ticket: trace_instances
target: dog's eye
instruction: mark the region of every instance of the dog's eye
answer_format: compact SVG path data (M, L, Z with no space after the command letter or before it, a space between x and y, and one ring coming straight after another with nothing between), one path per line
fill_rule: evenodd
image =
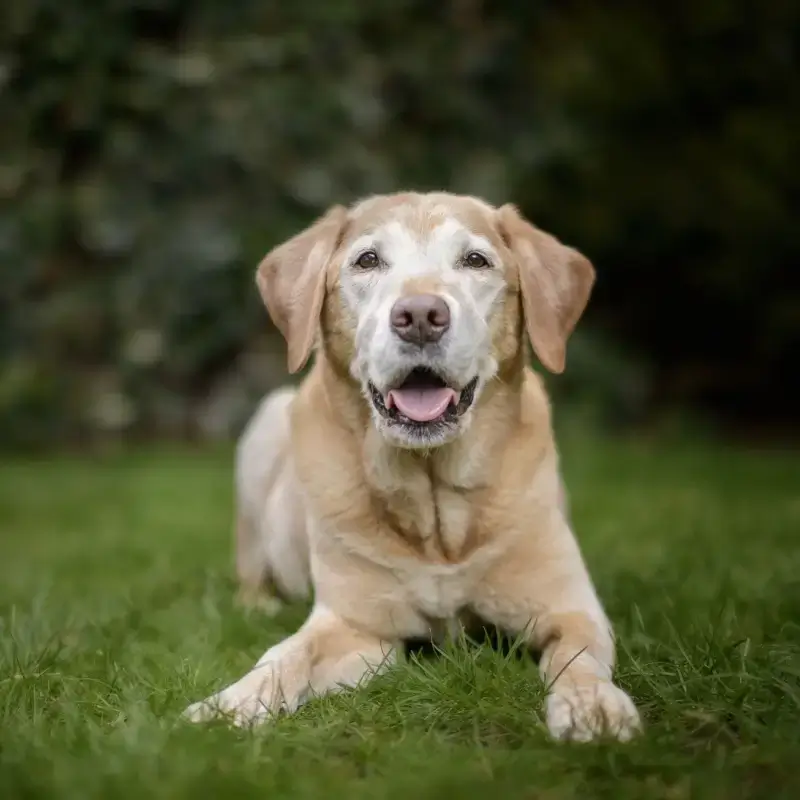
M363 269L374 269L379 265L380 260L377 254L373 251L366 251L359 256L355 263L359 267Z
M463 260L464 265L470 268L477 269L485 268L489 266L489 263L486 257L477 252L473 251L466 255Z

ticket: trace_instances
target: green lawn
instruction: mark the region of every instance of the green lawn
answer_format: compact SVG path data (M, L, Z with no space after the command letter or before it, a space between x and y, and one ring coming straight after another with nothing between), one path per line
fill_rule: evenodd
M361 691L313 702L294 717L250 732L178 723L183 707L241 675L267 647L298 626L306 610L294 607L272 621L243 614L232 605L231 452L151 450L93 459L8 460L0 465L0 798L144 798L449 798L752 798L800 797L800 470L795 455L763 455L707 446L605 443L573 437L563 447L574 520L592 571L620 638L620 680L638 702L647 724L646 737L630 745L554 745L542 725L541 691L534 665L487 648L457 649L398 668Z

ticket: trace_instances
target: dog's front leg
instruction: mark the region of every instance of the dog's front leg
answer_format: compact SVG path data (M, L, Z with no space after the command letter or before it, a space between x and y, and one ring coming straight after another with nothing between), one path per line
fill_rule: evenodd
M203 701L191 705L184 713L185 717L194 722L205 721L220 715L230 718L233 723L240 726L261 722L281 711L292 712L313 696L332 692L359 684L396 659L396 645L356 629L324 606L317 605L298 632L267 651L249 673L232 685Z
M512 635L523 635L531 648L541 654L540 671L547 688L546 719L549 731L555 738L586 741L601 735L610 735L622 741L629 740L640 727L639 715L629 696L612 681L615 651L611 628L593 586L574 537L561 513L556 512L553 527L542 537L524 536L488 576L481 589L474 610L480 617Z

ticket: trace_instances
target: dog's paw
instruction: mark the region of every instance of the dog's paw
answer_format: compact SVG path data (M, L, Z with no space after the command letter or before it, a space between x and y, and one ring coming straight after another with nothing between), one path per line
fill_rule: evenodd
M191 704L182 714L184 720L195 723L204 723L216 720L224 721L236 727L251 727L265 721L270 715L268 711L263 708L256 697L245 697L235 704L226 703L219 695L214 695L202 701Z
M206 722L217 719L224 720L237 727L250 727L272 719L287 707L284 698L274 677L273 670L262 668L255 669L239 681L220 692L202 701L190 705L182 714L182 718L188 721L197 723Z
M546 701L546 717L548 730L555 739L567 741L586 742L603 736L611 737L623 742L628 741L641 729L641 720L632 699L621 689L609 681L599 681L592 684L578 687L568 684L561 686L557 682Z
M261 588L253 589L249 587L241 587L236 596L236 604L244 611L250 613L259 613L271 618L276 616L282 611L284 604L277 596Z

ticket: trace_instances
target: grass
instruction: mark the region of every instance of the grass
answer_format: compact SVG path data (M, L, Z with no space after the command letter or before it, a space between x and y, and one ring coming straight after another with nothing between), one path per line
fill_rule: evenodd
M738 451L721 447L590 441L574 437L562 443L574 518L590 568L620 637L619 679L638 702L647 723L646 737L629 745L557 746L548 741L541 720L542 691L533 664L487 648L455 649L401 667L359 691L311 703L295 716L252 732L180 724L176 719L185 706L241 675L266 648L300 624L306 609L293 607L271 622L234 608L230 535L230 452L152 450L90 459L11 460L0 464L0 798L16 798L370 798L691 798L800 797L800 470L795 456Z

